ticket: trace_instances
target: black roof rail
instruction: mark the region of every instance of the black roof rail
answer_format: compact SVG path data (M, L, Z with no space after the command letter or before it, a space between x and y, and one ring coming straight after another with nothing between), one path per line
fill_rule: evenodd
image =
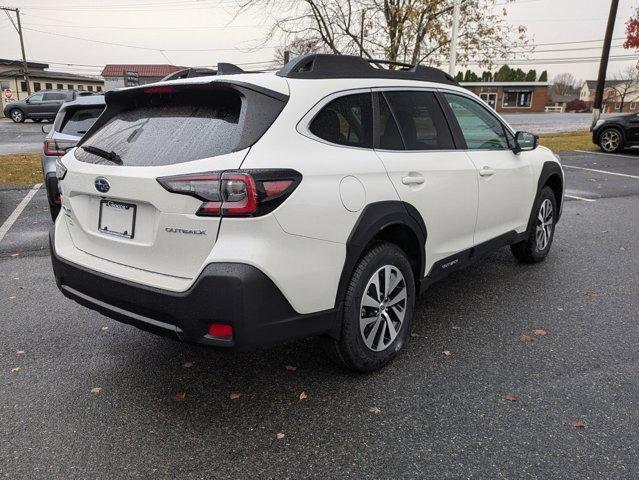
M217 71L212 69L204 68L188 68L181 70L177 71L170 74L161 79L160 81L164 81L196 77L216 75Z
M454 85L458 85L453 77L441 70L431 67L384 60L368 60L358 56L329 54L308 54L293 59L275 74L287 78L312 79L337 78L383 78L424 81ZM379 67L383 65L394 65L402 68L392 70Z

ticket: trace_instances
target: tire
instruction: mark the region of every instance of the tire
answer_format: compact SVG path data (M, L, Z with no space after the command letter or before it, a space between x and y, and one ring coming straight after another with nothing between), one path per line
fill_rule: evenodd
M401 351L408 338L414 310L415 294L415 282L413 272L405 253L396 245L384 242L373 245L358 262L346 290L342 315L341 335L339 340L327 338L325 345L328 353L333 359L351 369L362 372L372 372L385 366ZM391 279L391 291L380 296L377 291L385 292L387 279Z
M43 120L40 118L34 118L31 120L35 123L39 123Z
M57 205L50 205L52 204L49 205L50 209L50 214L53 222L55 222L56 219L60 212L61 208L61 206Z
M624 149L624 144L622 132L617 128L606 128L600 132L598 139L598 144L601 150L606 153L616 153Z
M534 218L526 239L518 243L511 245L511 250L516 259L524 263L537 263L543 261L549 253L554 238L555 226L558 214L554 193L551 188L546 186L542 190L534 205L533 212Z
M8 113L10 117L14 123L23 123L25 120L25 116L23 112L19 109L15 108Z

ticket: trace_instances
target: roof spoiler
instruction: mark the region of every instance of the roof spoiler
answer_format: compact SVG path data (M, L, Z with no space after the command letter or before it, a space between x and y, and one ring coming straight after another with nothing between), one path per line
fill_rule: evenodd
M459 85L452 76L441 70L431 67L384 60L368 59L350 55L322 54L307 54L293 59L275 74L287 78L312 79L337 78L387 78L433 82L454 85ZM384 65L400 67L393 70L381 67Z

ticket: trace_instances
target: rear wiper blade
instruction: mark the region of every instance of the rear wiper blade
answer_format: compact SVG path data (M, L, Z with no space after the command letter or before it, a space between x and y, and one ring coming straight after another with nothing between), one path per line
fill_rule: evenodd
M123 164L122 160L118 154L113 151L107 151L95 146L81 146L82 149L87 152L98 156L108 160L119 165Z

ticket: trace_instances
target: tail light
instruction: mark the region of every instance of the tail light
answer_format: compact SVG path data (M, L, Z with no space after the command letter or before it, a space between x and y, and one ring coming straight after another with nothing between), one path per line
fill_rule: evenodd
M187 195L197 198L203 202L196 213L199 216L219 216L252 217L264 215L274 210L292 193L300 182L302 177L300 173L293 170L268 170L248 171L232 171L182 175L158 178L157 181L168 191L172 193Z
M45 156L62 156L66 154L67 150L75 146L77 141L63 140L45 139L43 148Z

